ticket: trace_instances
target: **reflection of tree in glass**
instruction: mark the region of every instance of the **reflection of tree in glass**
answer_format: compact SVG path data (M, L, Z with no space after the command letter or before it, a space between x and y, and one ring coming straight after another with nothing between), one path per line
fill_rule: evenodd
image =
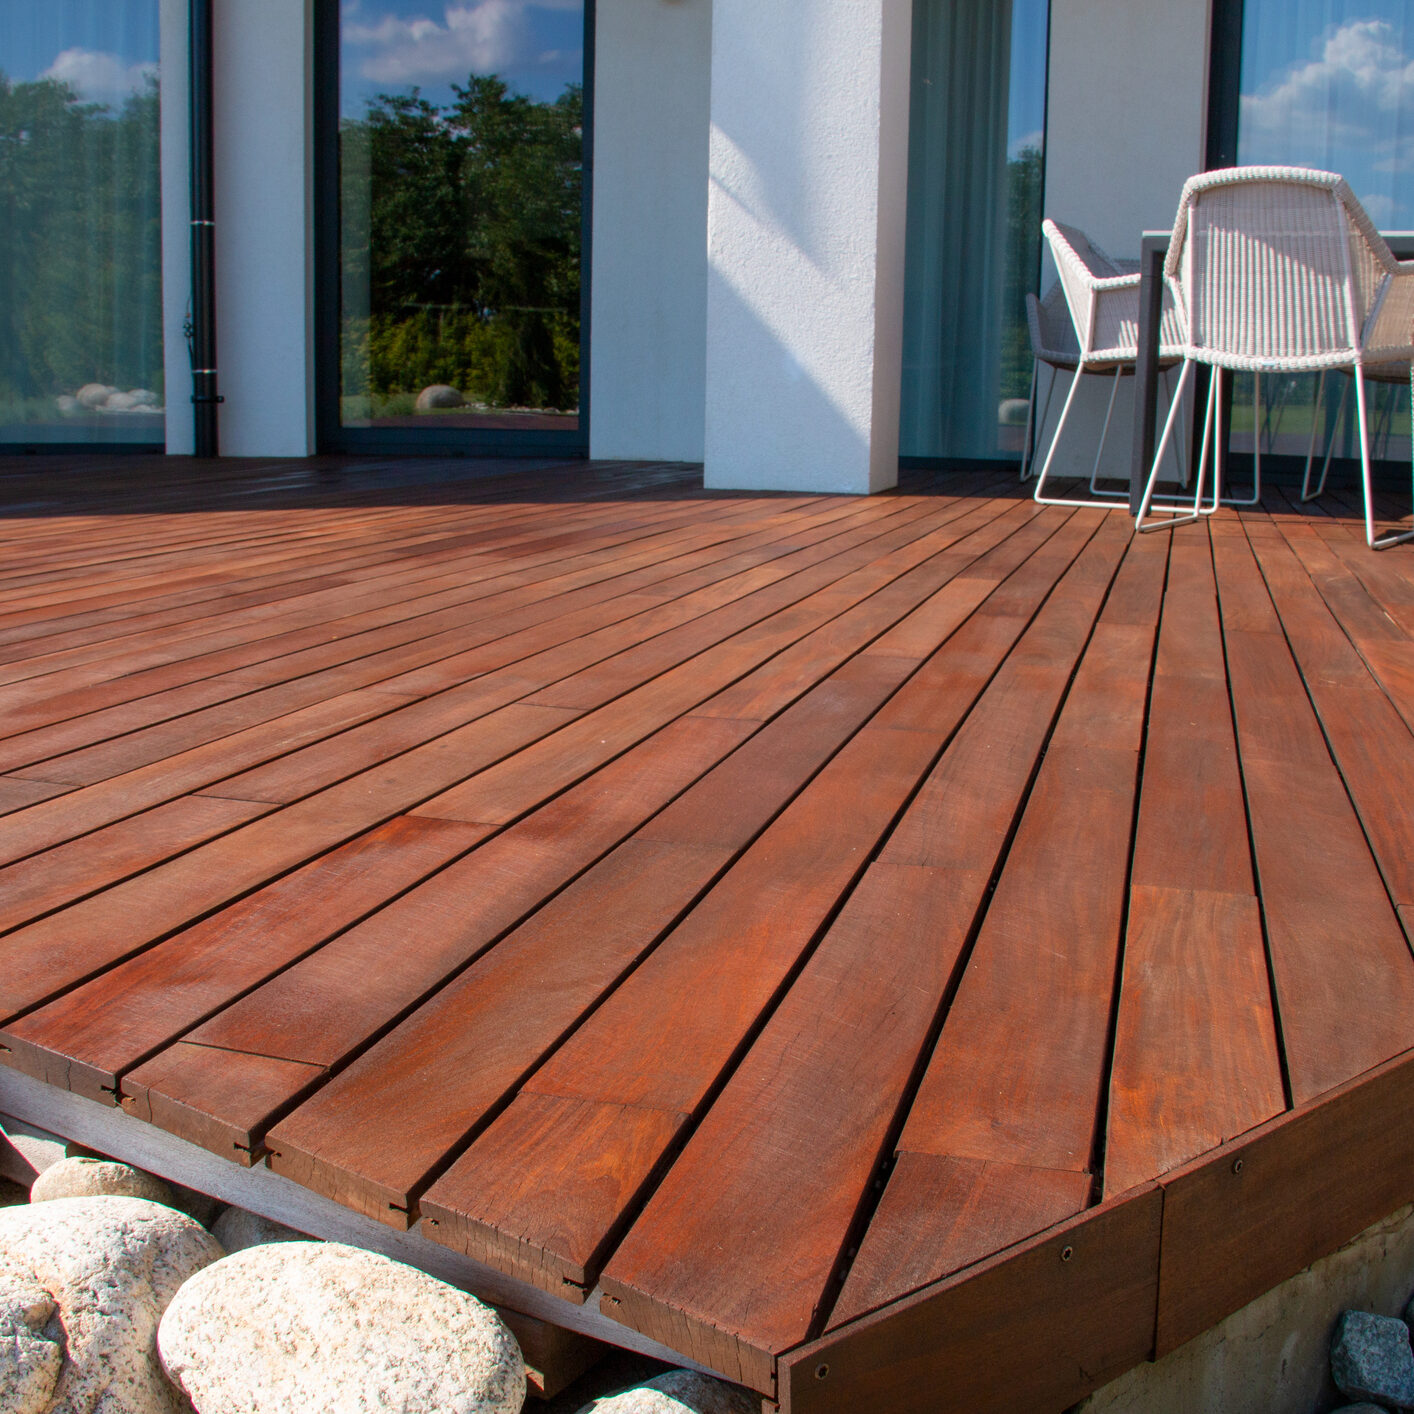
M344 392L370 394L381 402L434 383L451 383L479 401L505 406L572 408L577 405L582 134L582 92L569 86L554 103L541 103L511 91L500 78L472 76L443 109L418 94L380 95L362 120L345 120L341 131L344 202Z
M7 405L5 420L52 419L54 396L94 382L162 391L162 371L158 97L155 80L128 98L116 113L102 105L82 103L71 88L59 81L12 82L0 72L0 332L0 401Z
M1040 250L1042 210L1042 153L1038 146L1021 148L1007 164L1008 227L1002 312L1003 326L1000 387L1001 398L1026 398L1029 391L1032 360L1026 314L1025 295L1036 288Z

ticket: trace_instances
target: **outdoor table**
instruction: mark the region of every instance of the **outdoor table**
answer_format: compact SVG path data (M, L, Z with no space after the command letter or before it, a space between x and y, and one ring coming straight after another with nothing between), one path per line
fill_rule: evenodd
M1155 449L1157 414L1158 358L1163 272L1171 231L1144 231L1141 245L1138 343L1136 366L1136 410L1129 492L1130 514L1137 516ZM1381 233L1396 258L1403 260L1414 258L1414 231L1390 231Z

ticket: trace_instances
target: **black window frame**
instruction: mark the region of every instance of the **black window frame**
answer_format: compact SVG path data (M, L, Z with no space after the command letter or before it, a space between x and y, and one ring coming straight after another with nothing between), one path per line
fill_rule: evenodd
M343 427L340 418L340 203L339 156L340 0L315 0L313 46L313 125L315 440L318 453L409 455L587 458L589 445L593 178L595 0L584 0L582 201L581 226L579 413L575 430Z

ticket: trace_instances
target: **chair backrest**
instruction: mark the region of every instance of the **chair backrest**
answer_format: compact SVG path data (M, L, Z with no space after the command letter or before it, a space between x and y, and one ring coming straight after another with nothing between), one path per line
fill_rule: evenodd
M1079 358L1079 345L1061 283L1057 281L1052 284L1040 298L1028 292L1026 297L1029 331L1033 356L1040 361L1065 364L1074 363Z
M1363 331L1396 262L1353 193L1338 174L1297 168L1247 167L1211 171L1189 179L1183 190L1165 267L1184 317L1190 353L1232 368L1311 370L1355 361Z
M1096 304L1094 284L1098 280L1112 278L1125 273L1085 233L1074 227L1048 219L1043 222L1043 232L1048 242L1080 346L1088 347L1092 337Z

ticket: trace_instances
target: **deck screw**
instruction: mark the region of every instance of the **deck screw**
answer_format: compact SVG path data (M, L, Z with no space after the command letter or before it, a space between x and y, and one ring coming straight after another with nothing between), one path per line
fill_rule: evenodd
M1239 1157L1234 1160L1230 1169L1234 1175L1239 1175L1243 1172L1244 1164L1243 1159Z
M827 1363L822 1363L816 1367L814 1374L817 1380L823 1380L828 1376L830 1367Z
M1068 1245L1061 1250L1060 1258L1062 1262L1068 1262L1073 1258L1074 1250L1072 1246Z

